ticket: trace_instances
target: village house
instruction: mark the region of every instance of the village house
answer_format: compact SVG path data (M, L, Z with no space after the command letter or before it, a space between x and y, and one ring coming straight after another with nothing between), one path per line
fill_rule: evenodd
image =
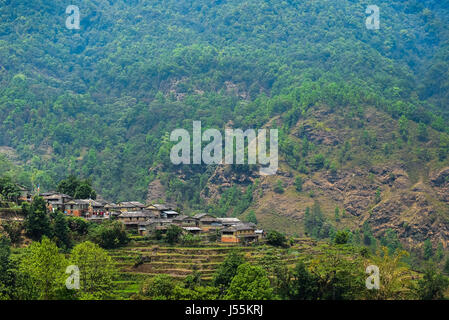
M67 203L73 199L71 196L65 194L54 192L46 192L48 193L43 193L39 195L46 201L48 210L53 212L54 211L59 209L60 211L65 212Z
M64 212L68 215L76 216L79 217L83 217L88 215L89 207L89 202L88 200L80 199L74 199L67 202L65 207L65 211Z
M19 194L18 201L21 202L31 202L32 200L32 195L31 191L24 187L20 185L18 185L20 196Z
M217 219L221 224L224 227L236 225L242 223L238 218L232 218L226 217L224 218L217 218Z
M260 237L255 233L256 226L251 223L242 223L224 228L221 232L221 242L228 243L247 243L255 241Z
M81 217L86 217L94 215L98 215L103 216L105 212L105 209L103 204L94 200L90 199L73 199L65 203L65 208L64 212L68 215L71 215Z
M150 204L145 207L146 210L150 210L157 213L160 217L161 216L164 211L169 211L174 209L174 207L170 205L166 204Z
M265 239L265 235L266 235L264 230L260 229L256 229L254 233L258 236L258 239L259 241L263 239L264 237Z
M118 204L119 208L120 211L122 212L137 211L145 209L146 206L143 204L139 202L135 201L131 201L127 202L121 202Z
M200 234L202 231L202 229L198 227L182 227L182 229L192 234L197 235L195 234Z
M178 215L177 217L173 218L172 222L177 225L183 227L198 227L199 225L199 221L195 218L190 216L184 215Z
M214 216L207 213L201 213L195 215L194 218L198 220L200 228L205 232L207 232L211 230L216 230L221 228L222 227L222 223Z
M171 224L173 224L172 220L170 219L152 218L138 224L138 231L139 235L145 236L150 234L150 232L154 232L158 230L164 233Z
M128 229L134 229L138 230L139 223L142 223L150 219L155 217L153 212L146 210L143 210L139 211L133 211L123 212L118 216L118 220L122 222L126 227Z
M165 210L160 214L161 218L168 219L172 219L177 217L178 215L179 217L179 213L175 211L171 210Z

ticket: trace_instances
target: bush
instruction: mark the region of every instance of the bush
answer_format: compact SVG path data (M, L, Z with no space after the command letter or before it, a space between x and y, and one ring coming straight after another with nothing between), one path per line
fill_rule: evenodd
M170 225L167 230L165 238L165 241L170 244L174 244L174 243L178 242L180 237L183 232L182 228L176 225Z
M270 230L267 234L267 243L274 246L279 246L283 247L287 246L287 240L284 234L274 230Z
M344 244L348 243L349 239L349 232L341 230L337 232L334 240L335 244Z
M121 222L117 221L108 221L98 225L91 225L91 229L89 232L89 238L94 242L101 246L102 248L109 249L115 248L126 245L129 241L129 239L124 226Z
M278 179L274 188L274 191L279 194L283 193L284 191L283 184L281 180L279 179Z

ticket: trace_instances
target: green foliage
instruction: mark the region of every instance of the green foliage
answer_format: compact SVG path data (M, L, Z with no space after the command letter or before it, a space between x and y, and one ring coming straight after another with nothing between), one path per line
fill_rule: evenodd
M12 244L19 244L21 239L21 234L23 229L23 225L22 222L18 221L2 221L1 224L2 229L5 231L8 237Z
M86 241L75 246L71 252L70 263L78 267L80 272L80 289L75 293L82 299L103 299L112 297L113 281L114 277L116 277L116 271L114 262L105 250L101 248L96 244Z
M236 274L239 266L245 262L243 256L238 253L233 251L228 255L222 264L221 263L213 277L213 283L215 287L220 288L221 294L226 292L232 280Z
M160 274L146 280L144 282L140 291L140 296L152 300L165 300L172 299L174 294L175 284L172 278L168 275L164 274Z
M423 300L439 300L444 298L444 294L449 286L449 279L445 276L438 272L434 266L428 266L426 269L422 278L418 280L417 293L419 298Z
M101 247L106 249L117 248L126 245L129 241L129 239L124 226L120 221L116 221L110 220L111 221L106 221L101 224L97 225L93 224L90 226L89 235L90 240L96 243Z
M303 185L303 181L301 177L299 176L297 176L294 183L296 191L301 192L302 190Z
M237 187L235 185L231 187L224 190L221 195L220 199L216 205L211 207L209 211L214 212L219 216L224 217L228 215L233 216L237 216L243 213L251 205L253 198L253 191L257 185L253 184L248 186L244 192L243 192Z
M257 224L258 223L256 215L254 211L255 210L250 210L247 215L245 221L246 219L246 222Z
M433 256L433 247L431 241L428 239L427 238L424 242L423 249L423 256L424 260L428 260L432 258Z
M10 248L9 243L4 237L0 236L0 300L5 300L10 298L10 292L11 288L10 288L12 280L10 269L10 256L11 252Z
M308 270L304 262L301 261L296 264L293 274L293 277L290 285L290 289L289 298L293 300L316 300L319 295L318 278Z
M375 198L375 203L378 204L381 200L381 192L380 188L378 188L376 189Z
M393 229L389 228L388 228L383 235L380 240L381 245L386 247L388 248L390 253L392 253L399 249L403 248L402 247L398 238L397 234Z
M67 220L68 226L72 234L72 236L74 236L77 238L87 235L88 231L88 222L84 219L80 217L71 216L67 216Z
M258 266L254 266L249 263L244 263L237 268L237 272L231 282L227 293L224 299L239 300L268 300L273 298L273 289L270 285L270 281L262 267Z
M344 1L338 5L325 0L303 2L250 0L244 3L235 0L211 3L201 0L195 6L186 1L150 2L130 2L119 0L99 6L90 2L83 7L80 31L67 32L61 25L64 19L54 19L55 12L64 12L66 4L58 0L51 7L42 0L36 0L36 7L7 2L0 14L4 33L0 38L0 58L2 65L0 99L0 145L12 146L31 174L23 179L41 185L42 189L54 189L59 178L68 172L78 177L92 177L92 185L107 199L120 200L130 198L144 199L149 181L157 178L146 169L161 164L161 172L175 172L169 160L170 142L166 135L174 128L184 127L193 120L202 119L204 126L223 128L230 118L236 127L259 127L278 115L284 131L280 146L287 163L303 172L325 166L326 159L332 172L335 168L331 161L315 154L310 142L297 144L290 135L291 131L313 105L325 105L333 112L353 106L358 109L346 112L349 126L356 127L366 105L374 106L400 120L401 133L411 129L413 121L441 131L447 131L447 37L446 14L437 0L408 5L396 0L381 13L390 24L392 30L373 35L356 16L364 12L358 2ZM201 204L200 190L189 188L201 179L206 182L211 173L204 168L183 168L186 180L173 182L170 195L192 206ZM298 135L305 142L309 133L304 125ZM351 157L351 152L343 152L339 158L340 163ZM15 28L17 16L21 18L20 29ZM334 20L337 11L343 19Z
M333 226L326 220L321 210L320 204L316 200L311 210L308 206L304 216L304 223L306 234L310 235L310 236L315 238L320 239L328 238L334 230Z
M64 255L60 253L58 248L55 243L51 241L47 238L43 237L41 242L33 242L30 246L28 251L20 264L20 271L30 278L32 284L37 288L40 294L39 298L44 300L53 299L58 299L65 286L65 270L68 264Z
M18 197L20 196L20 192L19 188L16 183L14 183L12 178L7 176L3 176L5 177L0 177L0 195L4 197L6 199L10 201L17 201Z
M96 199L96 193L92 186L92 182L88 179L81 180L77 178L77 177L73 175L69 175L68 177L60 182L57 187L57 191L68 195L77 199Z
M275 230L269 230L267 233L266 239L268 244L275 246L278 246L283 247L287 246L287 240L285 235Z
M44 236L51 236L51 231L49 214L48 214L45 200L41 197L35 196L30 206L26 202L22 206L22 210L25 216L24 226L27 234L31 239L36 240L40 240Z
M52 231L52 238L60 248L70 248L72 245L72 240L70 235L70 231L68 223L67 218L63 213L58 210L51 214L51 222L50 227Z
M276 182L275 186L273 190L277 193L280 194L284 193L284 189L282 180L278 179Z
M188 232L186 233L181 235L180 238L180 242L184 245L194 246L198 244L201 240L199 236L198 235L194 235Z
M336 233L334 241L335 243L335 244L339 245L343 244L347 244L349 240L349 232L344 230L340 230Z
M183 232L182 228L176 225L171 224L167 229L165 237L165 241L170 244L174 244L174 243L178 242Z
M339 222L340 220L340 210L338 206L336 207L335 208L334 214L336 222Z

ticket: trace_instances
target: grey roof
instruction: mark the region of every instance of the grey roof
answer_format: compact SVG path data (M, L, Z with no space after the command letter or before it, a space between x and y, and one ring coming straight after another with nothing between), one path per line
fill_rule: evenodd
M174 215L173 214L179 215L179 213L175 211L171 210L164 210L163 213L168 214Z
M232 218L227 217L223 218L218 218L216 219L224 224L238 224L242 222L237 218Z
M44 199L48 200L51 199L68 198L72 199L72 197L66 194L58 193L50 193L52 194L41 195Z
M184 230L189 231L202 231L202 229L198 227L183 227Z
M141 210L143 211L127 211L120 214L119 217L122 218L141 217L146 217L150 218L155 216L154 215L152 212L145 210Z
M192 220L197 221L197 219L191 216L185 215L181 215L182 214L178 215L179 216L173 218L173 221L179 221L188 220Z
M126 202L121 202L119 203L119 207L126 208L136 208L134 207L144 208L145 206L145 205L137 201L128 201Z
M171 206L164 204L151 204L146 207L147 208L151 210L150 206L151 207L153 207L160 211L169 210L173 209L172 208Z
M80 204L91 205L94 207L102 207L104 206L100 203L94 200L90 199L73 199L69 201L65 204Z
M205 216L209 214L207 213L199 213L193 216L195 217L193 218L200 219Z
M237 224L224 229L223 231L238 231L251 230L255 230L255 225L252 223L239 223L241 224Z

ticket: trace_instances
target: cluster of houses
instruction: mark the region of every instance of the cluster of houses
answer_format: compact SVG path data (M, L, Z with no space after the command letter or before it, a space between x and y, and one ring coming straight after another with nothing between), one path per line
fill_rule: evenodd
M56 192L39 193L46 202L47 206L50 211L59 210L65 214L84 218L90 221L101 222L106 219L115 218L122 222L128 230L133 230L142 235L149 235L156 232L164 233L172 225L177 225L185 231L194 234L221 234L221 242L232 243L248 243L256 241L262 238L264 234L263 230L258 230L255 224L251 223L245 223L236 218L220 218L207 213L202 213L191 216L181 214L177 212L173 206L166 204L152 204L146 205L136 201L115 203L109 203L103 200L83 199L74 199L68 195ZM31 197L26 196L23 200L30 201Z

